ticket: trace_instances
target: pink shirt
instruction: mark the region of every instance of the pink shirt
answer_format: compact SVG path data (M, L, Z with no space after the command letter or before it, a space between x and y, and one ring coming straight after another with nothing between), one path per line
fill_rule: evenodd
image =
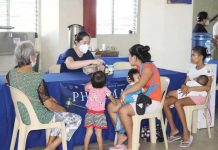
M102 88L96 88L92 87L92 85L91 84L87 84L85 87L85 92L86 90L89 94L88 95L88 99L86 105L86 106L89 110L100 111L105 110L106 96L110 96L111 94L111 92L106 86Z

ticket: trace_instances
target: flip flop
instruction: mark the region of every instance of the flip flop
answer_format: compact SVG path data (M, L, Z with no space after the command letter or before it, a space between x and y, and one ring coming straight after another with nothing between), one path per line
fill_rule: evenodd
M175 134L168 137L168 142L171 143L175 141L177 141L181 139L182 138L180 134L179 136L179 132L178 130Z
M192 144L193 140L193 136L191 134L188 141L181 141L179 145L178 146L182 148L186 148L190 146Z

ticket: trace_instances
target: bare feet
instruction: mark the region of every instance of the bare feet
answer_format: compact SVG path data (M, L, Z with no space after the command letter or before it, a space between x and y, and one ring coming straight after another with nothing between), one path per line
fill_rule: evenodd
M118 134L118 140L117 144L120 145L121 145L127 140L127 136L124 134Z
M189 141L190 135L190 133L185 133L187 134L183 134L183 141Z
M178 134L179 132L179 130L178 129L172 130L171 128L170 136L174 136Z

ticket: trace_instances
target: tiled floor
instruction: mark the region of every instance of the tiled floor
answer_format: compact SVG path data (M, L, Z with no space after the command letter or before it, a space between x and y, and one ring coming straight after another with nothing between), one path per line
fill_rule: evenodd
M181 149L190 150L218 150L218 111L216 111L216 116L215 127L211 129L212 137L210 140L208 137L207 130L205 129L198 130L198 133L193 135L194 136L194 140L192 146L189 148L181 148L177 147L177 142L170 144L169 145L169 150L183 150ZM139 150L164 150L165 148L164 143L159 143L155 144L147 143L143 141L140 141L141 145ZM106 140L105 145L106 150L113 145L113 142L111 141L107 141ZM97 146L96 143L90 145L90 150L97 150ZM82 150L82 146L78 147L75 147L74 150ZM33 148L35 149L30 149L33 150L42 150L42 148Z

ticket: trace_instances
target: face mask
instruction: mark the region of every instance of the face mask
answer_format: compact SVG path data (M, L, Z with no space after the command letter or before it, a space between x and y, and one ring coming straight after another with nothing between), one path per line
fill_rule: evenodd
M89 45L87 44L82 44L84 45L80 45L79 50L83 53L85 54L85 52L86 54L89 49Z
M31 65L33 69L36 65L36 62L32 62Z
M210 22L207 18L205 25L208 26Z

